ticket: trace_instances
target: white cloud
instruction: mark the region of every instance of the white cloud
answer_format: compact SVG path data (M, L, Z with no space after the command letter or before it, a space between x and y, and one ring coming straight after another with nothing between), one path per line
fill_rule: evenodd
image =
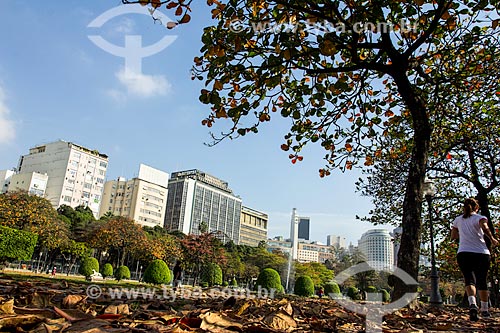
M119 33L125 33L125 34L134 32L135 24L133 20L129 18L122 18L119 23L115 26L114 31L114 32Z
M107 95L113 99L116 102L120 104L125 104L127 100L127 97L125 93L116 89L111 89L107 91L106 90L106 95Z
M11 142L15 137L15 127L13 121L9 120L8 116L10 112L8 108L5 103L6 97L2 86L0 86L0 144L6 144Z
M115 74L119 81L126 87L129 94L134 96L141 97L145 98L152 97L159 95L165 95L171 91L172 86L163 75L147 75L140 73L136 73L132 71L123 69Z

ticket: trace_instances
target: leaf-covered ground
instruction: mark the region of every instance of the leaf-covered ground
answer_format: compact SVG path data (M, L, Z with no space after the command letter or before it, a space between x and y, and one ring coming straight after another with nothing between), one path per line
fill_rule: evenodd
M92 299L87 296L87 284L63 281L19 281L3 275L0 279L0 332L31 332L35 333L78 332L94 333L105 332L316 332L363 332L365 328L365 318L342 308L334 300L313 298L254 299L235 297L221 297L213 290L206 289L201 293L193 294L192 290L186 289L182 292L177 291L175 300L165 300L159 291L155 299L138 296L136 300L127 298L113 299L110 295L109 287L103 286L102 293L98 298ZM492 309L493 318L470 322L466 310L452 306L446 306L441 310L433 310L423 305L419 310L411 310L403 309L386 316L381 329L386 332L500 332L500 313ZM380 331L380 327L374 328Z

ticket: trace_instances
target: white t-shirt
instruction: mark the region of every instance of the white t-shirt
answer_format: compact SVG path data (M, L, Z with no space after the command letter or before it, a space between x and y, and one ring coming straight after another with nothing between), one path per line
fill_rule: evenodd
M490 254L484 239L484 233L480 225L479 221L482 219L487 219L484 216L474 213L469 217L465 218L461 215L456 218L453 223L453 227L457 228L459 232L459 246L458 253L463 252L469 252L486 254Z

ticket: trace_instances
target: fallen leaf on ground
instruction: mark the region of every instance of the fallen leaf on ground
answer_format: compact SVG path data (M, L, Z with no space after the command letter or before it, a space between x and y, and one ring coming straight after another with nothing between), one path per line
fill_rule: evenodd
M14 299L13 299L6 301L1 304L0 305L0 314L15 314L14 309Z
M285 312L281 310L279 311L271 314L265 317L263 321L265 323L269 326L274 329L288 331L295 329L297 326L297 322L289 315Z

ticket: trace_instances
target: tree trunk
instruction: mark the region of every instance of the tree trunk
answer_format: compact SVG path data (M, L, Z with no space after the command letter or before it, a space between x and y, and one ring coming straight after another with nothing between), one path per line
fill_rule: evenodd
M400 247L398 254L398 267L407 273L418 282L418 271L420 248L420 239L422 228L422 220L421 216L422 206L422 189L426 173L426 169L428 157L431 132L431 128L425 104L417 94L416 88L412 86L408 79L406 72L395 68L395 72L391 74L406 105L411 114L414 133L413 134L413 145L406 186L403 205L402 228ZM408 285L399 279L395 279L394 294L394 299L399 299L407 293L413 293L417 291L417 285ZM397 68L407 68L406 60L397 59L392 61Z

